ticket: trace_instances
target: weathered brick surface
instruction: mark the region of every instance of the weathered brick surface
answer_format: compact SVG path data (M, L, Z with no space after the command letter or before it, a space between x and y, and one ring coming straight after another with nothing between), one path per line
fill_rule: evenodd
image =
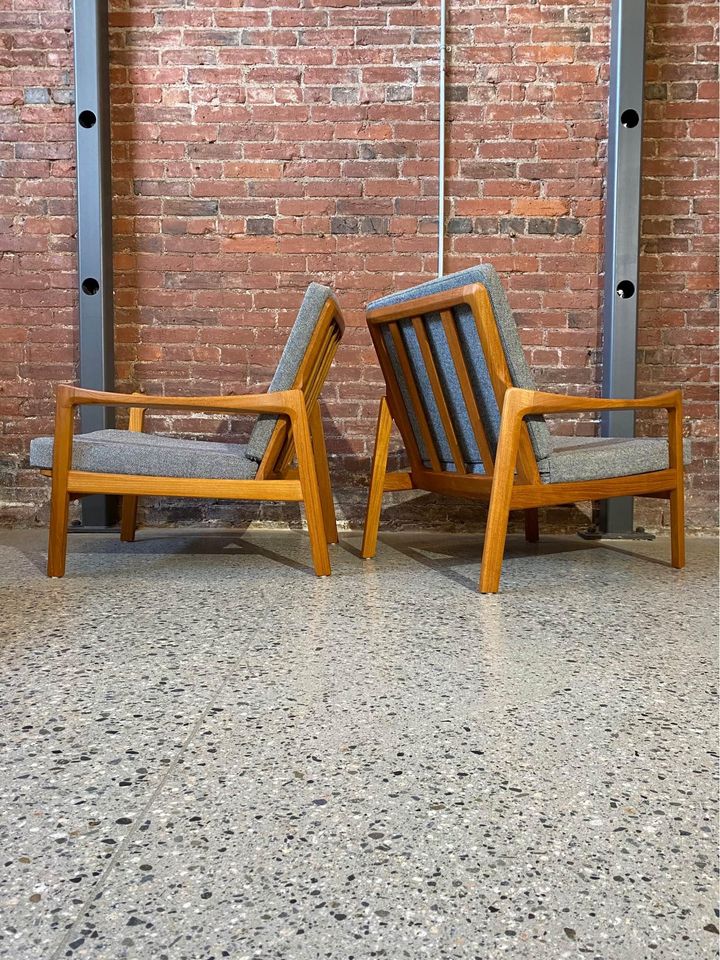
M117 356L118 385L166 393L244 391L270 378L304 286L313 277L336 287L349 325L326 391L328 444L338 476L366 472L381 381L362 317L367 299L431 276L435 270L437 165L437 6L426 2L365 3L265 0L153 4L115 1L111 16ZM550 389L595 391L598 377L609 28L609 3L470 3L451 4L448 115L448 271L487 258L503 274L537 378ZM26 468L29 437L51 430L54 383L74 377L76 358L71 24L68 0L5 0L0 40L0 453L1 515L8 522L30 522L45 515L47 484ZM689 521L698 528L714 524L717 390L716 283L717 224L715 7L711 2L649 2L639 387L645 391L682 383L696 456L689 477ZM392 520L453 522L455 506L427 499L423 510L393 507ZM238 518L239 510L178 503L161 519ZM218 421L184 416L173 427L189 435L218 430ZM661 507L642 504L641 519L660 523ZM591 422L565 422L561 429L592 432ZM357 520L359 498L348 495L345 513Z

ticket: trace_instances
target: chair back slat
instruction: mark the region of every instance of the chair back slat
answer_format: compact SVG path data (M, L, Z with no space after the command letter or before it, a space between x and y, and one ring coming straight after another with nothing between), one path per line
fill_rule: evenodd
M481 454L486 473L492 473L493 465L493 456L487 438L473 388L470 379L455 323L455 319L451 310L445 309L440 314L444 332L447 339L452 359L459 382L465 404L468 420Z
M405 399L407 392L402 390L397 373L398 365L392 361L388 343L387 330L379 325L370 325L370 333L385 381L387 390L387 400L393 418L401 433L412 469L416 471L423 468L423 452L418 444L419 431L408 415L408 406Z
M405 344L401 332L397 323L389 323L388 326L397 357L414 410L415 419L419 427L427 457L428 457L433 470L442 470L435 444L435 440L431 433L426 414L415 379L415 373L412 369L407 354Z
M368 322L388 388L388 400L405 442L413 469L438 470L460 474L493 472L504 393L512 385L534 390L534 384L499 279L490 266L462 271L457 277L467 282L453 284L454 276L447 276L377 302L368 309ZM534 483L538 478L537 459L548 454L549 434L542 418L529 418L522 428L517 471L522 480ZM399 418L397 407L403 408Z
M422 318L418 315L411 320L420 348L426 368L432 391L452 454L456 472L461 475L467 472L462 452L459 446L451 415L446 402L442 386Z
M498 407L502 410L506 390L514 385L494 318L492 306L487 291L479 286L472 292L473 308L473 316L482 347ZM517 470L521 481L532 483L540 481L536 459L526 422L523 424L519 444Z

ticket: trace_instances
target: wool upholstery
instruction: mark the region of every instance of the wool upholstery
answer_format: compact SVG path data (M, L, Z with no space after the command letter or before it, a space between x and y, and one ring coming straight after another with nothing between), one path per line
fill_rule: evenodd
M332 289L317 283L311 283L308 287L268 390L269 393L292 389L300 367L326 302L333 297ZM250 459L259 464L263 458L278 419L277 415L269 414L261 414L258 418L248 441L246 455Z
M104 430L73 436L72 470L88 472L188 478L225 479L253 479L256 475L278 418L274 415L259 415L246 445L202 440L189 440L168 436L121 430ZM307 290L290 333L268 392L282 391L292 388L325 303L333 296L331 288L312 282ZM46 469L52 469L53 437L42 437L31 440L30 466Z
M246 446L241 444L183 439L153 434L111 429L76 435L73 439L72 469L78 471L148 476L217 479L252 479L257 475L258 464L246 457ZM32 439L30 447L30 465L39 468L52 469L53 436Z
M479 265L384 297L369 304L368 310L390 306L474 284L481 284L487 291L492 307L513 385L532 390L537 388L525 356L514 319L497 273L491 265ZM460 447L468 466L483 465L466 411L465 404L439 313L426 316L426 330ZM500 417L481 343L470 307L465 304L453 308L464 357L490 447L494 453L498 442ZM450 449L432 393L417 339L410 320L398 322L419 384L425 385L421 393L432 433L442 460L452 461ZM413 430L424 461L428 462L411 402L387 328L383 326L383 334L404 398ZM536 458L542 459L551 453L551 437L543 417L528 417L528 429Z
M541 479L549 483L571 482L632 475L667 469L669 464L668 441L660 438L559 437L551 435L543 416L535 416L526 420ZM530 390L537 389L523 351L514 319L496 271L489 265L479 265L381 298L369 304L368 310L390 306L474 284L481 284L488 293L513 386ZM481 456L474 437L460 385L439 314L431 313L424 316L425 330L466 468L472 474L484 474ZM490 447L495 455L499 434L500 417L481 343L470 307L462 305L453 308L461 347ZM410 320L401 320L398 324L443 470L453 473L456 469L415 331ZM409 391L388 326L383 324L381 330L423 463L429 467L430 463ZM690 448L686 443L684 457L689 462Z

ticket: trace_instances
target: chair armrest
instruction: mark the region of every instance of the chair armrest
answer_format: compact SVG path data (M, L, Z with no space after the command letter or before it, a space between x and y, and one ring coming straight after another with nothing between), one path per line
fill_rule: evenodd
M631 409L665 409L669 411L681 408L682 399L680 389L661 394L643 398L609 399L581 397L527 390L513 387L504 392L503 414L508 413L512 416L521 417L533 414L547 414L572 412Z
M213 411L260 413L294 416L305 402L301 390L290 390L271 393L234 396L169 397L149 396L145 394L125 394L85 389L66 384L60 384L57 388L57 408L70 408L83 405L101 405L123 407L135 407L169 409L195 409Z

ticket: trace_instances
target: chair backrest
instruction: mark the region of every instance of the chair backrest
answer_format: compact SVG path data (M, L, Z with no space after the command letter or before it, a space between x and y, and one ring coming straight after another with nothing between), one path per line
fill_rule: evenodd
M367 320L388 387L388 400L403 437L413 468L456 473L492 473L499 433L500 409L505 390L511 386L536 389L500 279L491 265L480 265L374 301L367 308ZM550 435L543 417L528 418L521 443L520 466L529 481L537 474L536 461L548 457L551 451Z
M299 389L304 391L308 412L317 401L344 331L344 322L340 308L330 288L317 283L311 283L306 292L267 392ZM289 463L293 454L293 439L286 419L272 415L259 415L251 434L244 454L259 465L258 477L282 471Z

